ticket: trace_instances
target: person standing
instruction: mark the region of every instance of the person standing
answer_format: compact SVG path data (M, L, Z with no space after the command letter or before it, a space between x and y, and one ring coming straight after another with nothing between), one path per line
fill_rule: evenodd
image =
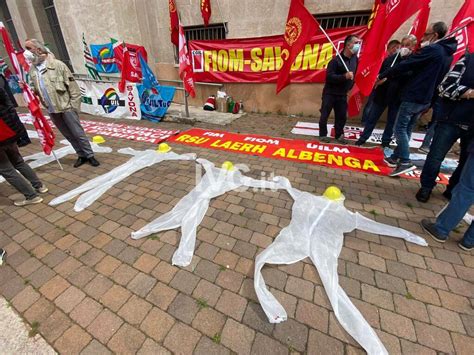
M474 202L474 140L467 149L468 155L464 166L461 173L459 182L453 190L452 197L449 203L439 215L434 223L427 219L421 221L422 226L435 241L443 243L449 238L449 233L459 224ZM458 245L462 249L466 251L474 250L474 222L471 223Z
M81 99L80 89L68 67L62 62L48 55L48 50L42 43L35 39L31 39L25 42L25 58L32 63L30 70L30 80L36 93L40 98L43 104L48 110L52 120L58 129L71 144L77 153L78 158L73 167L78 167L88 162L91 166L99 166L100 164L95 158L89 141L80 122L78 113L80 109Z
M363 132L358 140L355 144L360 147L369 139L378 121L385 110L388 106L387 120L382 138L382 147L389 147L392 139L393 129L400 105L400 92L407 77L402 76L391 79L374 88L373 93L373 102L369 113L366 119ZM399 51L385 59L379 72L383 72L406 59L412 54L416 47L417 43L417 38L413 35L407 35L402 40L402 46Z
M42 194L48 192L48 188L44 186L36 174L29 165L25 163L18 149L17 142L18 138L24 133L25 129L21 123L13 106L4 90L0 88L0 175L4 177L10 184L25 196L24 200L14 201L15 206L22 206L41 203L43 200L38 194Z
M421 50L404 61L380 74L379 79L384 80L411 73L411 77L405 86L401 94L401 102L394 129L397 145L392 155L384 160L388 166L395 169L388 175L394 177L416 169L416 166L411 163L409 146L412 130L422 113L430 107L435 90L437 86L447 72L452 61L452 56L458 46L455 38L444 39L448 29L447 25L443 22L437 22L429 26L423 36L423 41L421 45Z
M333 108L335 115L335 137L337 142L341 144L348 144L344 137L344 128L347 118L347 95L354 85L354 73L356 72L358 64L358 54L360 50L361 42L360 38L355 35L350 35L345 38L343 51L329 62L327 69L326 80L322 95L321 115L319 123L319 133L321 142L331 142L328 136L327 124L328 118Z
M468 146L474 139L474 54L467 54L460 59L446 76L439 86L439 110L433 140L425 163L420 178L421 187L415 196L417 200L424 203L428 201L432 191L435 186L441 165L447 154L457 140L460 139L461 154L458 166L450 178L448 186L443 194L446 198L450 199L454 187L458 184L463 167L466 162L468 155Z

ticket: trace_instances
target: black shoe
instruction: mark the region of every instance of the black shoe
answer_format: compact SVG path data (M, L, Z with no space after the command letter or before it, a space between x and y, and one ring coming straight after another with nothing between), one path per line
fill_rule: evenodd
M347 145L348 143L346 139L342 136L338 137L340 138L336 138L336 142L339 144L343 145Z
M401 164L396 168L388 175L391 177L395 177L414 170L416 169L416 166L410 163L403 163L405 164Z
M447 200L451 200L452 196L452 195L451 191L445 190L442 194Z
M0 265L2 265L5 261L7 256L7 252L3 249L0 248Z
M392 168L396 168L398 163L398 160L394 159L390 157L386 157L388 158L384 158L384 162L390 167Z
M88 161L88 159L83 157L79 157L76 162L75 162L73 166L76 168L79 167L84 164Z
M359 139L359 140L356 141L355 145L358 146L363 146L365 143L365 141L363 141Z
M99 161L96 160L95 157L90 157L89 159L88 157L88 161L90 165L96 167L100 165Z
M329 143L331 142L331 138L326 136L322 136L324 137L320 137L319 140L321 142L325 143Z
M421 220L421 225L423 228L432 238L433 239L438 242L443 243L448 239L448 236L444 236L439 233L436 229L435 227L435 223L430 222L430 220L426 219Z
M418 192L416 194L416 198L419 202L426 203L430 199L431 191L433 190L425 188L420 188Z
M461 248L461 249L466 251L470 251L474 249L474 246L473 245L469 246L463 243L465 242L463 240L458 243L459 248Z

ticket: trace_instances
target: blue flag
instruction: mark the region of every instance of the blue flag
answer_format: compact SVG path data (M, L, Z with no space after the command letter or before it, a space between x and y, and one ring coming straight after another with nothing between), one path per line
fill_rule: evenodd
M161 86L153 73L151 69L141 55L139 53L139 57L142 73L142 84L137 86L140 95L142 118L152 121L158 122L166 113L174 97L176 88L171 86Z
M119 72L118 66L117 66L112 43L108 43L104 44L98 44L100 45L92 44L90 45L92 57L96 68L98 72L107 73L115 73Z

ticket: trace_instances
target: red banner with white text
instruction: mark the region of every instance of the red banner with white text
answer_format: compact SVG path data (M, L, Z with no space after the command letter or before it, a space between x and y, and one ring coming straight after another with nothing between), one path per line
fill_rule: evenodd
M268 37L203 41L189 41L189 46L195 81L206 82L272 83L277 81L278 73L283 63L281 58L282 54L283 35ZM312 37L310 41L295 59L290 72L290 82L306 83L315 82L321 83L325 81L326 69L329 62L336 54L331 44L324 35L319 34ZM328 34L338 49L342 51L344 39L347 35L354 34L362 37L367 29L366 25L342 29L328 30Z

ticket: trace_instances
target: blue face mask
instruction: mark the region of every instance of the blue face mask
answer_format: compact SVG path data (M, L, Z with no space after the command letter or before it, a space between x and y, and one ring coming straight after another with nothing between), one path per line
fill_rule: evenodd
M355 55L357 55L359 52L361 48L361 47L360 43L355 43L351 50L351 52Z

